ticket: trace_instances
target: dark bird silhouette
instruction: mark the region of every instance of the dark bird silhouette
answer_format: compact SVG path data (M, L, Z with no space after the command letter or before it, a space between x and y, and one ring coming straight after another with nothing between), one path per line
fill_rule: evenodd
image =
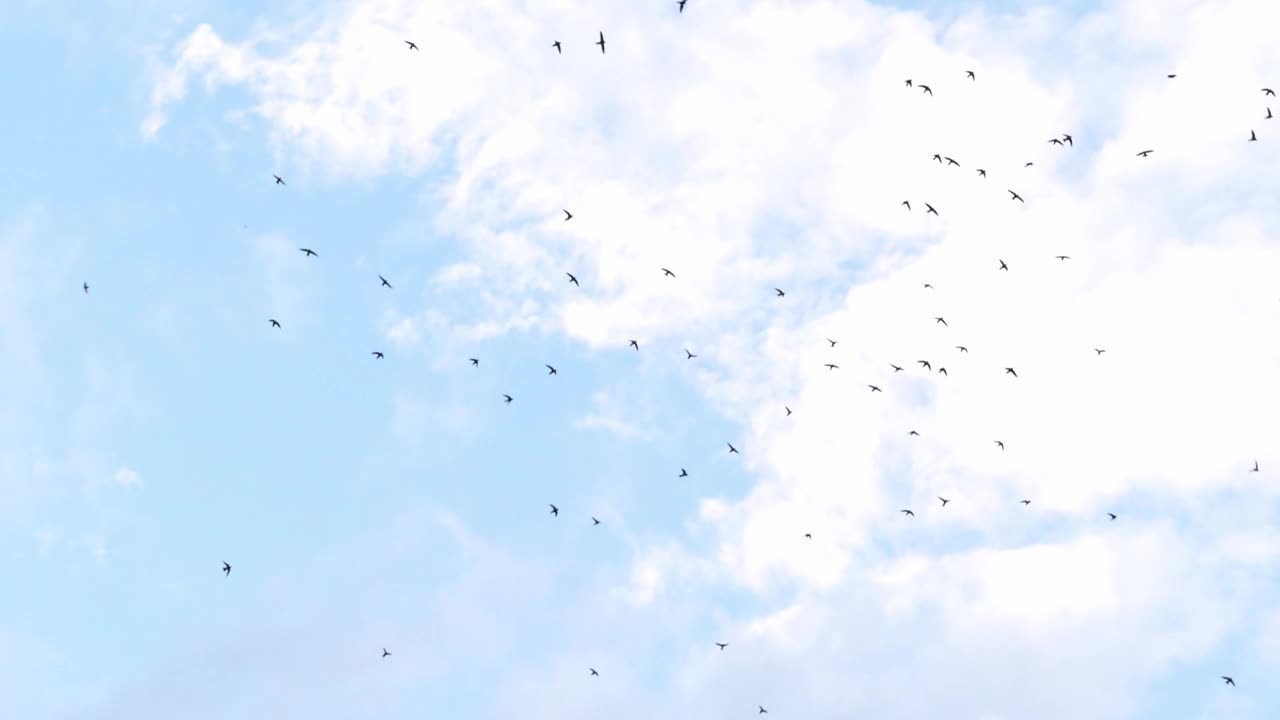
M311 249L307 248L299 248L300 251L304 253L304 255L308 256L313 257L317 256L317 253Z
M996 440L992 441L1002 450L1006 449L1005 448L1004 444L1002 441Z
M721 651L722 651L727 647L727 643L724 643L716 642L715 645L718 646Z
M766 714L769 712L762 706L758 706L759 708L759 713L757 714Z
M809 533L805 533L804 536L807 539L812 539L812 535Z
M1176 77L1176 74L1169 74L1166 76L1170 79L1172 79Z
M692 359L697 357L697 355L692 353L685 348L684 351L686 352L687 358L685 359Z
M829 363L828 363L824 366L830 370L838 369L839 366L835 364Z
M503 394L505 404L511 404L513 401L513 397L507 394Z
M1069 145L1073 146L1073 137L1069 134L1063 134L1063 140Z
M1109 517L1111 521L1113 521L1117 519L1117 515L1113 513L1109 512L1107 513Z
M382 651L382 658L386 658L392 654L385 649L387 648L383 648Z
M679 13L682 13L685 6L687 0L677 0L678 10Z
M406 40L404 42L407 44L410 50L418 50L419 48L414 42Z
M951 501L948 499L946 499L938 495L938 499L942 502L942 507L944 507Z
M1006 374L1008 374L1012 375L1016 378L1018 376L1014 368L1010 367L1006 367L1005 370Z
M1064 261L1070 259L1070 256L1060 255L1054 257L1060 261Z
M905 206L908 210L911 210L911 206L909 202L910 201L903 200L905 201L902 201L901 205Z
M382 359L384 358L384 354L382 352L378 351L373 351L371 354L377 359Z
M899 372L903 370L903 368L894 364L891 363L891 366L894 370L894 372Z
M560 41L556 41L551 45L557 50L558 54L562 54L562 47Z
M952 158L948 157L944 157L948 165L951 165L959 167L959 163Z
M1020 195L1014 191L1008 190L1011 195L1012 199L1025 203L1024 199Z
M279 185L287 185L287 184L280 176L276 175L272 175L275 179L275 183Z
M222 571L224 572L224 576L229 576L231 571L232 567L231 565L224 561L222 564Z
M1224 684L1228 685L1235 686L1235 682L1232 677L1226 676L1219 676L1224 680Z
M904 509L899 512L908 516L914 517L914 513L910 510L908 509Z
M908 435L911 436L919 436L919 433L913 429L909 431Z
M1029 506L1030 503L1031 505L1031 501L1029 500L1024 499L1019 502L1025 506Z
M681 467L681 471L678 477L683 478L688 476L686 469L682 468Z
M1264 119L1272 119L1273 117L1272 111L1271 111L1269 107L1266 109L1267 113Z
M980 168L976 170L977 173L980 177L985 178L986 176L986 170Z
M274 327L276 328L280 328L281 326L279 322L275 319L269 319L269 323Z
M838 342L839 341L832 340L829 338L824 338L829 342L830 346L834 348Z
M1155 150L1145 150L1138 153L1137 152L1137 156L1142 157L1146 157L1150 155Z
M1254 465L1250 472L1259 472L1259 466L1257 461L1255 459L1255 461Z
M559 510L557 506L553 504L549 504L550 510L550 514L554 516L558 517Z
M601 47L602 54L606 53L605 52L605 41L602 31L599 34L600 39L595 43Z
M945 325L943 326L948 326L948 325L943 317L935 317L935 323L939 323Z
M469 360L472 366L478 366L479 362L479 358L469 358Z
M738 450L730 443L726 443L728 447L731 454L740 454Z
M792 415L792 411L788 406L784 406L784 410L786 411L786 416L789 416L788 417Z
M593 668L589 668L589 669L591 676L599 676L599 673Z
M1049 143L1060 145L1060 146L1064 144L1063 141L1057 138L1053 138L1047 141Z
M778 288L773 288L775 289L776 297L783 297L785 296L785 292Z
M932 159L936 161L940 164L942 164L943 160L941 155L939 154L933 154Z
M378 276L381 282L381 286L385 287L392 290L392 286L383 276L379 275Z
M947 371L945 367L941 367L938 369L938 373L941 374L945 375L949 377L949 373Z
M88 294L90 285L86 282L82 285L85 294Z
M1275 96L1275 92L1272 89L1268 88L1262 88L1261 91L1266 95L1271 96Z
M874 385L868 385L868 386L872 392L882 392L882 390L878 387Z
M547 365L544 366L549 369L549 375L554 375L558 374L557 370L553 366Z
M664 275L673 278L677 277L672 271L666 268L661 268Z
M923 367L928 370L932 370L931 364L925 360L919 360L918 363Z
M572 284L578 285L580 288L580 284L577 278L571 273L566 272L565 274L568 276L569 280Z
M1028 162L1024 164L1024 168L1033 166L1035 164L1032 162Z
M925 206L927 209L927 213L925 214L929 214L931 213L937 215L938 215L937 211L929 204L925 202Z
M1251 134L1250 141L1257 141L1256 132L1251 130Z
M565 214L565 220L566 222L571 219L572 219L573 215L566 209L562 209Z
M909 88L912 87L912 80L910 79L906 79L905 82L905 86Z
M932 96L933 94L931 88L927 85L922 84L918 86L923 90L923 92L928 94Z
M955 346L956 349L963 353L967 353L968 351L967 347L963 346Z
M593 526L601 524L601 523L598 519L593 516L591 518L593 522Z
M998 260L999 262L999 270L1003 270L1007 271L1009 269L1006 263L1002 260Z
M967 77L972 80L976 80L976 77L974 71L968 70L965 71Z
M634 339L629 341L629 346L634 348L637 352L639 349L638 342Z
M1107 351L1104 349L1097 349L1095 348L1094 350L1099 357L1102 354Z

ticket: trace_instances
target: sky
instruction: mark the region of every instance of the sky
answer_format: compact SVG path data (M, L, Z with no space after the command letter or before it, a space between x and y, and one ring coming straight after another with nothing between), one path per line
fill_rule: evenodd
M1280 707L1280 247L1274 189L1280 179L1280 102L1260 89L1280 85L1279 6L1260 0L949 4L800 0L610 0L328 1L228 5L207 0L107 1L88 8L21 0L0 8L0 79L13 105L0 138L0 376L6 380L0 414L0 707L6 717L108 720L353 717L749 718L904 718L1271 719Z

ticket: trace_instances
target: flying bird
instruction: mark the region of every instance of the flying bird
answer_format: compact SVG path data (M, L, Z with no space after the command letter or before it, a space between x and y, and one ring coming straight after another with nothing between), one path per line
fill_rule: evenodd
M1060 261L1064 261L1071 258L1069 257L1071 256L1059 255L1054 257Z
M1073 146L1073 137L1069 134L1063 134L1063 140L1066 141L1069 145Z
M766 714L769 712L762 706L758 706L759 708L759 713L757 714Z
M825 338L834 349L835 345L839 342L835 340L831 340L830 338Z
M505 404L511 404L513 401L513 397L507 394L503 394Z
M968 351L967 347L963 346L955 346L956 349L963 353L967 353Z
M868 386L872 392L882 392L882 390L878 387L874 385L868 385Z
M272 174L275 179L275 183L279 185L287 185L287 184L280 176Z
M307 248L299 248L299 251L303 252L307 256L314 257L318 255L314 250Z
M472 366L478 366L479 362L479 358L469 358L469 360Z
M1002 441L996 440L993 442L1002 450L1006 449L1005 448L1004 444Z
M980 177L986 178L986 171L983 169L978 168L976 171Z
M1018 376L1014 368L1010 367L1006 367L1005 370L1006 374L1010 374L1014 376L1015 378L1018 377Z
M1107 351L1104 349L1099 349L1095 348L1094 350L1099 357L1102 354Z
M605 40L602 31L599 34L600 39L595 44L600 45L603 55L605 52Z
M1257 463L1256 459L1254 465L1250 472L1258 472L1259 470L1258 462Z
M1266 95L1271 96L1275 96L1275 92L1272 89L1268 88L1262 88L1261 91Z
M387 648L383 648L382 651L382 658L386 658L392 654L385 649Z
M1224 684L1228 685L1235 686L1235 683L1232 677L1226 676L1219 676L1224 680Z
M384 354L382 352L378 351L373 351L371 354L377 359L382 359L384 358Z
M783 297L785 296L785 292L778 288L773 288L775 289L776 297Z
M894 371L895 372L899 372L903 370L903 368L894 364L890 364Z
M730 443L726 443L728 447L731 454L740 454L738 450Z
M948 325L943 317L935 317L935 323L939 323L945 325L943 326L948 326Z
M1273 115L1271 110L1268 106L1267 111L1267 113L1264 119L1272 119Z
M919 360L918 363L923 367L928 370L932 370L931 364L926 360Z
M682 468L681 467L681 471L678 477L683 478L688 476L686 469Z
M1060 146L1064 144L1063 141L1057 138L1053 138L1047 141L1049 143L1060 145Z
M1030 503L1031 505L1031 501L1029 500L1024 499L1019 502L1025 506L1029 506Z
M410 50L419 50L418 46L413 42L411 41L405 40L404 42L407 44Z
M936 289L932 285L928 283L924 283L922 288L929 289Z
M943 162L942 156L939 155L941 154L933 154L932 159L936 161L940 164Z
M635 339L629 341L629 346L634 348L637 352L639 350L638 343Z
M1027 162L1026 164L1025 162L1024 168L1033 166L1035 164L1032 162Z
M392 286L383 276L379 275L378 276L381 282L381 286L385 287L392 290Z
M911 436L919 436L919 433L913 429L909 431L908 435Z
M666 268L661 268L664 275L673 278L677 277L672 271Z
M824 366L830 370L838 369L839 367L838 365L830 363L828 363Z
M577 278L571 273L566 272L565 274L568 276L569 280L572 284L578 285L580 288L580 284Z
M591 676L599 676L599 673L593 668L589 668L589 669Z
M805 533L804 536L807 539L812 539L812 535L809 533Z
M727 647L727 643L724 643L716 642L715 645L718 646L721 651L722 651Z
M788 406L784 406L784 410L786 411L786 416L789 416L788 417L792 415L792 411Z
M562 54L562 47L560 41L556 41L551 45L557 50L558 54Z
M554 516L558 517L559 510L557 506L553 504L549 504L550 510L550 514Z
M938 215L937 211L929 204L925 202L925 206L927 209L927 213L925 214L929 214L931 213L937 215Z
M942 502L942 507L944 507L951 501L948 499L946 499L938 495L938 499Z
M976 77L974 71L970 70L966 70L965 72L967 77L972 80L976 80Z
M686 352L687 358L685 359L692 359L697 357L697 355L692 353L685 348L684 351Z
M593 526L595 526L601 524L599 520L593 516L591 516L591 518L593 522Z
M909 88L912 87L912 80L910 79L906 79L905 82L905 86Z
M998 260L1000 264L998 269L1007 271L1009 269L1006 263L1002 260Z
M1257 141L1256 132L1251 130L1251 134L1250 141Z
M269 323L270 323L272 327L279 328L281 327L281 324L275 319L269 319Z
M565 220L566 222L571 219L572 219L573 215L566 209L562 209L565 214Z
M905 206L908 210L911 210L911 207L909 201L903 200L905 201L902 201L901 205Z
M1146 157L1150 155L1155 150L1145 150L1138 153L1137 152L1137 156L1142 157Z
M947 375L949 378L949 375L945 367L941 367L937 370L939 374Z
M1025 203L1024 199L1020 195L1014 191L1008 190L1011 195L1012 199Z
M90 285L86 282L85 282L82 287L85 294L88 294Z
M547 365L544 366L549 369L549 375L554 375L558 374L557 370L553 366Z
M1109 512L1107 513L1109 517L1111 521L1113 521L1117 519L1117 515L1113 513Z
M679 13L682 13L685 6L687 0L677 0L678 10Z
M959 163L952 158L948 157L944 157L944 158L947 162L948 165L953 165L959 167Z
M224 572L224 576L229 576L231 571L232 567L231 565L224 561L222 564L222 571Z
M931 88L927 85L922 84L918 86L923 90L923 92L928 94L932 96L933 94Z
M910 510L908 509L904 509L900 511L901 513L909 516L914 517L914 513Z

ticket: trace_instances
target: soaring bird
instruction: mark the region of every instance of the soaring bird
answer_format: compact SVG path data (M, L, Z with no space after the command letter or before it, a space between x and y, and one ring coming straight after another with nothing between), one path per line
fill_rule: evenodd
M894 364L890 364L894 371L895 372L899 372L903 370L903 368Z
M1003 270L1008 271L1008 267L1006 263L1002 259L998 259L999 263L999 270Z
M932 159L936 161L940 164L942 164L943 160L942 156L939 154L935 153L932 157Z
M677 277L672 271L666 268L661 268L664 275L673 278Z
M571 219L572 219L573 215L566 209L562 209L565 214L565 220L566 222Z
M1267 95L1270 96L1275 96L1275 92L1272 89L1268 88L1261 88L1262 92Z
M232 567L231 565L224 561L222 564L222 571L224 572L224 576L229 576L231 571Z
M1060 145L1060 146L1064 144L1063 141L1057 138L1053 138L1047 141L1049 143Z
M1251 134L1250 141L1257 141L1256 132L1251 130Z
M580 288L580 284L577 278L571 273L566 272L565 274L568 276L569 280L572 284L578 285Z
M377 359L382 359L384 358L384 354L382 352L378 351L373 351L371 354Z
M684 351L686 352L687 358L685 359L692 359L697 357L697 355L692 353L685 348Z
M908 509L904 509L900 511L901 513L909 516L914 517L914 512Z
M874 385L868 385L868 386L872 392L882 392L882 390L878 387Z
M911 210L911 207L909 201L905 200L903 201L902 201L901 205L905 206L908 210Z
M1069 145L1073 146L1073 137L1069 134L1063 134L1063 140L1066 141Z
M1137 152L1137 156L1142 157L1146 157L1150 155L1150 154L1154 152L1154 150L1145 150L1138 153Z
M838 369L839 367L838 365L830 363L828 363L824 366L830 370Z
M634 339L629 341L628 345L634 348L637 352L639 349L638 342Z
M513 397L507 394L503 394L505 404L511 404L513 401Z
M287 185L287 184L280 176L276 175L272 175L275 179L275 183L279 185Z
M974 71L970 70L966 70L965 72L967 77L972 80L976 80L976 77Z
M382 650L382 658L386 658L392 654L384 648Z
M944 507L951 501L948 499L944 498L940 496L938 496L938 498L941 502L943 507Z
M941 367L938 369L938 373L941 374L949 376L949 374L946 369L945 367Z
M550 510L550 514L554 516L558 517L559 510L557 506L549 503Z
M1273 115L1271 110L1268 106L1267 111L1267 113L1264 119L1272 119Z
M1258 462L1257 463L1256 459L1254 465L1250 472L1258 472L1259 470Z
M788 406L784 406L784 410L786 411L786 416L789 416L788 417L792 415L792 411Z
M392 286L383 276L379 275L378 276L381 282L381 286L385 287L392 290Z
M905 82L905 86L909 88L912 87L912 80L910 79L906 79Z
M281 324L275 319L269 319L269 323L274 327L276 328L280 328Z
M952 158L944 156L945 161L946 159L947 164L959 167L959 163Z
M925 289L935 289L934 286L929 283L925 283L921 286Z
M1029 500L1024 499L1019 502L1025 506L1029 506L1030 503L1031 505L1031 501Z
M963 353L967 353L968 351L967 347L963 346L955 346L956 349Z
M926 360L919 360L918 363L923 367L928 370L932 370L931 364Z
M688 476L687 470L681 467L681 471L678 477L683 478Z
M762 706L758 706L759 710L758 714L766 714L769 712Z
M919 436L919 433L913 429L909 431L908 435L911 436Z
M838 342L839 341L833 340L829 338L825 338L830 345L830 346L834 348Z
M600 45L603 55L605 52L605 40L602 31L599 34L600 39L595 44Z
M551 45L557 50L558 54L562 54L562 46L560 41L556 41Z
M595 526L601 524L601 523L598 519L593 516L591 518L593 522L593 526Z
M1117 515L1113 513L1109 512L1107 513L1111 520L1113 521L1117 519Z
M405 40L404 42L407 44L410 50L419 50L418 46L413 42L411 41Z
M1006 449L1005 448L1005 446L1003 442L998 440L994 440L996 441L992 441L1002 450Z
M547 365L544 366L549 369L549 375L554 375L558 374L557 370L553 366Z
M1095 348L1094 350L1099 357L1102 354L1106 352L1106 350L1104 349L1099 349Z
M314 257L318 254L313 250L309 248L299 248L299 252L300 251L304 253L304 255Z
M776 297L784 297L786 293L782 290L778 288L773 288L775 289Z
M479 358L469 358L469 360L472 366L478 366L479 362Z
M731 454L740 454L738 450L730 443L726 443L728 447Z
M88 294L90 285L86 282L82 285L85 294Z
M1018 377L1018 376L1014 368L1010 367L1006 367L1005 370L1006 374L1010 374L1014 376L1015 378Z
M599 676L599 673L593 668L589 668L589 669L591 676Z
M922 84L918 86L923 90L923 92L928 94L932 96L933 94L931 88L927 85Z
M976 170L976 171L980 177L986 178L986 171L980 168Z
M938 215L937 211L929 204L925 203L927 210L926 214L933 214Z
M1225 682L1224 684L1235 686L1235 683L1232 677L1226 676L1220 676Z
M949 326L948 325L943 317L935 317L935 323L942 324L945 326Z
M1064 261L1070 259L1070 256L1060 255L1054 257L1060 261Z
M1011 190L1007 190L1011 195L1012 199L1025 203L1024 199L1017 193Z
M722 652L727 646L727 643L723 643L717 642L714 644L719 647Z
M810 533L805 533L804 536L807 539L812 539L812 534Z

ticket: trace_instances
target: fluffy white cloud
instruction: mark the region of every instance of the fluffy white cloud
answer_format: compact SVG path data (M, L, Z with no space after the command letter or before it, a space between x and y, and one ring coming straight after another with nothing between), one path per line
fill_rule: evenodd
M1276 558L1275 514L1280 353L1273 188L1280 142L1259 87L1280 82L1280 51L1268 36L1280 7L1247 0L1172 3L1131 0L1080 18L1042 9L1011 17L970 13L942 27L922 15L856 2L691 2L683 16L661 3L607 2L586 13L569 2L416 4L370 0L343 6L303 32L228 42L204 25L182 44L174 69L157 86L145 132L154 133L191 80L248 86L277 141L299 167L343 177L420 171L448 155L439 228L463 241L470 258L436 276L438 292L484 288L482 318L432 323L486 336L533 325L592 345L696 343L707 400L746 424L742 461L758 481L743 498L707 498L688 545L670 539L639 550L626 599L637 605L694 603L663 592L739 585L776 611L725 620L724 634L775 659L734 659L693 651L682 668L690 679L656 704L705 709L718 691L796 714L934 716L942 706L958 717L1135 717L1147 686L1179 663L1204 656L1278 598L1243 574ZM394 338L409 342L419 318L391 324ZM1208 671L1204 703L1217 703L1216 671ZM610 43L606 56L590 45L601 29ZM534 696L536 684L522 677L513 693ZM544 681L570 677L557 664ZM566 269L583 282L569 293ZM1072 133L1066 148L1046 141Z

